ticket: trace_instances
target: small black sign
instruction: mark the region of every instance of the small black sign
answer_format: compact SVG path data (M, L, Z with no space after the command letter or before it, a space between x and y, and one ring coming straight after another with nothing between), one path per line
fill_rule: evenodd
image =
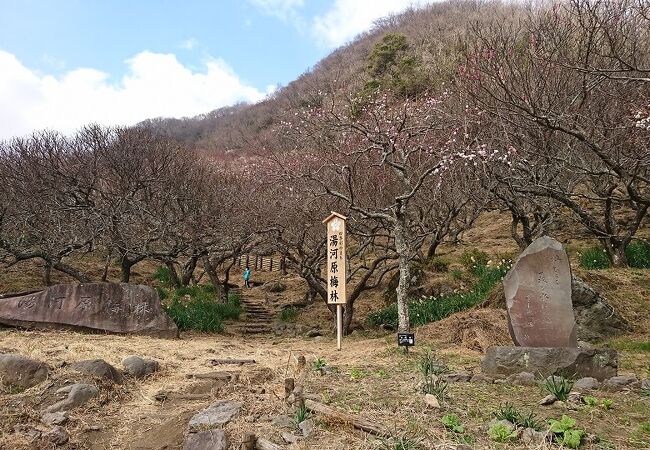
M398 346L404 346L408 347L416 345L415 344L415 337L414 333L398 333L397 338L398 336Z

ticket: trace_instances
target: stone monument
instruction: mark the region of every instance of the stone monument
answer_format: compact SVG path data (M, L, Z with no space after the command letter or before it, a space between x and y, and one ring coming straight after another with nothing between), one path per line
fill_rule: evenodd
M567 255L559 242L547 236L543 236L534 241L519 257L503 281L506 299L508 323L511 336L516 346L541 347L577 347L576 326L571 297L571 271Z
M506 302L509 330L516 347L492 347L488 349L482 363L482 372L496 376L524 372L531 372L537 375L591 376L600 380L617 375L617 353L610 349L578 349L576 334L576 325L571 297L572 287L571 271L567 255L561 243L547 236L543 236L531 243L519 257L503 280Z
M18 294L0 296L0 324L30 329L72 329L82 331L148 335L158 337L173 338L178 336L178 330L175 324L162 308L160 299L155 289L147 286L122 283L89 283L85 284L63 284L52 286L40 291Z

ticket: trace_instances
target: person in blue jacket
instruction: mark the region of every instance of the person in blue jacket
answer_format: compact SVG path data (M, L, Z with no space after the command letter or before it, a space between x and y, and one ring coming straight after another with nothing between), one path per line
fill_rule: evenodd
M245 269L243 276L244 282L244 284L246 288L250 288L250 284L249 280L250 280L251 271L249 267L247 266Z

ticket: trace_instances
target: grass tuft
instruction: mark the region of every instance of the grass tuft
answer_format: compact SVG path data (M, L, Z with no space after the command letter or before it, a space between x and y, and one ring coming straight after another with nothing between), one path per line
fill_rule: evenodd
M239 297L234 294L230 295L227 303L221 303L217 301L214 288L210 285L196 285L176 289L169 292L169 298L163 306L165 310L181 331L193 330L205 332L218 332L223 330L223 321L227 319L235 319L239 317L241 310Z
M283 309L282 310L280 314L280 320L284 322L290 322L295 320L298 314L298 310L295 306L290 306Z
M573 383L569 380L563 377L559 376L550 376L544 380L542 386L544 390L550 394L554 395L556 399L562 401L566 401L573 387Z
M597 247L593 247L585 250L580 254L580 258L579 262L581 267L586 269L593 270L608 269L611 265L610 261L604 249Z
M482 302L492 289L505 275L511 266L509 260L492 268L484 264L471 269L478 279L471 291L413 300L409 301L410 324L418 326L431 322L441 320L453 314L470 308ZM397 304L394 303L387 307L369 315L368 322L372 325L390 324L397 327Z

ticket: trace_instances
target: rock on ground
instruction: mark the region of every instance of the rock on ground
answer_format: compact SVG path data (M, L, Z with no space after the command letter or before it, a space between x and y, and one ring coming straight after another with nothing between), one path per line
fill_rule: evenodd
M226 436L224 430L220 429L211 430L193 433L189 433L184 444L183 450L228 450L229 444Z
M73 329L81 331L93 331L126 334L138 334L169 338L178 337L178 328L163 309L157 291L147 286L122 283L86 283L82 284L61 284L49 287L41 291L11 295L0 298L0 324L31 329Z
M620 390L625 388L634 387L640 383L636 375L630 375L614 376L604 381L602 386L609 390Z
M24 389L37 385L46 379L49 373L49 369L46 364L17 354L0 354L0 382L6 386L15 386Z
M68 421L68 417L66 412L45 412L41 417L41 422L47 425L63 425Z
M299 441L304 438L302 436L298 436L287 432L283 432L281 433L282 437L286 443L291 444L297 443Z
M125 369L125 373L130 376L137 378L143 378L153 373L158 371L159 367L159 363L157 361L146 359L141 358L137 356L130 356L123 360L123 365Z
M600 382L596 379L592 377L584 377L577 380L573 385L573 389L582 390L594 390L600 388Z
M68 442L69 438L69 434L67 432L62 426L56 426L51 430L41 436L56 446L63 445Z
M514 385L535 385L536 383L535 377L533 373L529 372L520 372L511 375L506 378L506 383Z
M282 416L277 416L272 419L272 425L275 426L283 428L293 428L294 424L293 419L285 415L280 415Z
M70 365L70 368L78 372L95 377L120 384L123 380L122 374L114 367L102 359L97 359L93 360L86 360L77 362Z
M300 422L298 426L299 428L302 432L304 437L306 438L308 437L314 432L315 428L315 424L313 419L307 419L301 422Z
M51 413L61 411L68 411L84 404L99 394L99 390L93 385L81 383L70 385L58 390L57 393L66 393L68 394L67 398L48 407L45 411Z
M242 407L242 403L225 400L219 400L211 405L207 408L199 412L192 417L189 422L189 431L211 429L216 427L225 425L238 415Z
M591 342L618 335L630 329L628 322L598 293L583 280L576 276L572 276L572 299L574 311L576 318L578 339Z
M472 374L468 372L456 372L454 373L450 373L444 374L440 377L447 382L468 382L472 379Z
M591 377L602 380L616 375L618 366L618 355L616 351L611 349L584 349L569 347L560 348L542 347L489 347L481 363L481 368L483 373L494 376L505 376L524 371L541 374L542 376L559 375L570 377L575 375L583 377Z

